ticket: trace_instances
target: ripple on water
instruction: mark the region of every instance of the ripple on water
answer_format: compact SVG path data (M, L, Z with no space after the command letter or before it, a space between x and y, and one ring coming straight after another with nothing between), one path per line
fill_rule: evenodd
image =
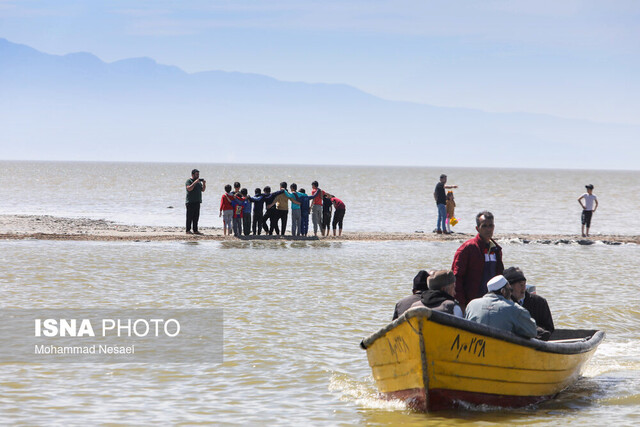
M608 334L588 366L584 378L553 402L520 411L463 411L428 415L411 412L403 403L379 399L360 340L389 323L396 300L409 294L416 270L449 267L458 242L242 242L236 244L208 241L193 245L171 242L149 244L34 241L28 242L0 242L0 266L12 274L0 278L3 306L22 308L115 307L224 308L224 363L219 365L4 365L0 377L0 414L12 414L12 421L25 424L75 423L79 417L88 422L129 423L133 418L147 424L188 422L302 424L425 424L425 420L438 424L521 424L606 423L611 418L624 425L635 419L630 411L640 391L637 380L640 364L638 312L633 305L619 302L635 301L640 289L636 273L640 248L627 246L528 245L505 243L505 264L522 266L529 281L549 302L557 327L603 328ZM15 259L20 259L23 267L15 269ZM78 407L87 412L79 415L72 412Z

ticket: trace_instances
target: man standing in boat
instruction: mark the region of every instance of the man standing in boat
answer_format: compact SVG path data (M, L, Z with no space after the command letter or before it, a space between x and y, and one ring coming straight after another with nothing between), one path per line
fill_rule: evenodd
M502 274L504 267L502 260L502 249L492 238L495 226L493 213L486 211L476 214L476 229L478 233L474 238L463 243L456 251L451 269L456 277L455 294L463 310L471 300L481 297L487 293L487 282L495 276Z
M409 296L402 299L396 304L392 320L395 320L411 307L414 303L421 300L421 296L422 292L428 290L427 279L429 277L429 273L424 270L420 270L414 278L413 281L413 294Z
M503 275L498 275L490 280L487 285L489 292L482 297L475 299L469 303L466 309L466 319L472 321L496 328L511 332L526 338L531 338L536 337L537 333L536 324L526 309L511 300L512 288L507 279Z

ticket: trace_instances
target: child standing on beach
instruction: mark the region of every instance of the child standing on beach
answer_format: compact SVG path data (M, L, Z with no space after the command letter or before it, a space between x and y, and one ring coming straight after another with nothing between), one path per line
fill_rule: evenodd
M332 208L331 195L326 192L323 196L323 214L321 226L321 232L323 236L328 236L330 231Z
M243 198L244 198L242 202L243 208L242 220L243 226L243 231L245 236L249 236L251 232L251 201L248 195L248 191L246 188L242 188L240 192Z
M582 194L578 199L578 201L583 209L581 217L582 229L582 237L589 237L589 231L591 223L592 215L596 210L598 206L598 201L596 196L592 193L594 187L591 183L585 186L587 193ZM585 225L586 227L586 234L585 231Z
M447 195L446 206L446 211L447 215L446 224L447 228L446 232L451 235L451 226L450 222L452 218L456 215L454 215L456 204L454 200L454 196L452 191L448 191Z
M249 197L250 201L254 203L253 210L253 222L252 226L253 230L253 235L259 235L261 234L263 218L264 204L264 196L260 188L256 188L254 192L255 193L255 197Z
M225 192L221 197L220 210L220 214L219 216L223 218L223 229L224 235L231 235L232 226L233 208L231 202L233 196L230 194L232 187L228 184L224 186Z
M301 216L300 235L307 236L310 210L309 202L311 201L311 196L307 195L305 189L301 188L297 194L299 198L300 204Z
M243 215L243 209L245 200L239 192L237 192L231 202L233 209L233 232L236 237L241 237L242 233Z

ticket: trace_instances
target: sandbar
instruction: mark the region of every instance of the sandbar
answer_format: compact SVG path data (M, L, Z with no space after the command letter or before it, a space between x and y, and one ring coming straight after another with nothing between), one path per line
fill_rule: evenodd
M244 236L239 239L233 236L224 236L222 228L212 227L201 228L202 235L187 235L182 227L128 225L100 219L58 217L47 215L0 215L0 240L23 240L27 239L48 240L109 241L173 241L226 240L292 240L369 241L463 241L473 237L473 234L457 233L442 235L430 232L415 231L399 232L358 232L344 231L342 237L316 237L312 235L307 237L279 236ZM555 244L578 244L587 245L599 242L612 245L631 244L640 244L640 235L594 235L589 238L584 238L577 235L545 234L506 234L496 233L494 238L500 242Z

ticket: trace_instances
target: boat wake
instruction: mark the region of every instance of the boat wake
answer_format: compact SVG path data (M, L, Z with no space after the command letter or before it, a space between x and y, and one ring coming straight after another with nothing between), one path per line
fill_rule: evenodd
M596 377L604 374L621 371L635 370L640 371L640 362L637 356L640 352L640 343L636 340L629 340L627 341L605 341L594 355L583 373L583 377Z
M365 380L359 381L345 374L339 374L335 373L331 375L329 386L329 390L340 394L340 401L352 402L363 408L384 410L391 411L403 411L408 409L407 405L401 400L387 400L380 398L372 377L369 377Z

